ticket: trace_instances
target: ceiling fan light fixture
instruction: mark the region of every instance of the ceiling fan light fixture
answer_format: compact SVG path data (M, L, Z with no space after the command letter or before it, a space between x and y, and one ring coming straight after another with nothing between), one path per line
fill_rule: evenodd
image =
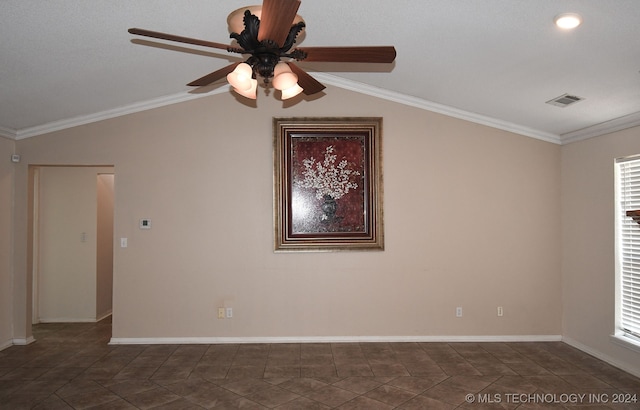
M233 86L235 90L247 91L252 88L252 77L253 73L252 69L250 65L246 63L240 63L233 71L226 76L227 80L231 86Z
M212 48L249 56L243 63L234 62L189 83L189 86L200 87L207 86L226 77L235 92L247 98L256 99L257 80L261 79L266 87L272 86L281 92L283 99L288 99L302 92L306 95L315 95L326 87L291 61L302 61L338 63L344 62L355 63L392 63L396 57L396 49L392 46L312 47L297 48L296 43L302 40L300 36L306 26L302 17L297 14L302 0L263 0L262 6L247 6L238 9L229 14L227 20L232 41L228 44L137 28L129 28L128 33L136 35Z
M238 94L246 98L253 99L253 100L257 99L257 83L258 83L256 79L251 79L249 88L245 90L241 90L234 87L233 90Z
M283 62L278 62L274 68L274 76L272 82L275 89L282 90L288 89L296 85L298 81L298 76L294 73L292 71L287 63Z
M573 13L563 13L558 15L553 19L557 27L568 30L578 27L582 22L582 18L579 14Z
M303 88L296 83L292 87L282 90L281 91L281 98L282 100L286 100L296 96L302 92L303 92Z

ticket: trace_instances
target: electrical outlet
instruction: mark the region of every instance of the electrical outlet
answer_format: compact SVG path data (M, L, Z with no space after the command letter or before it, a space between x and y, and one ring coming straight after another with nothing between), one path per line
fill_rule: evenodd
M463 315L462 311L462 307L457 307L456 310L456 317L462 317Z
M218 307L218 319L224 319L225 317L225 308L220 307L219 309Z
M227 307L226 310L226 318L232 318L233 316L233 311L231 307Z
M497 315L498 317L502 317L504 313L503 308L502 306L498 306L497 309Z

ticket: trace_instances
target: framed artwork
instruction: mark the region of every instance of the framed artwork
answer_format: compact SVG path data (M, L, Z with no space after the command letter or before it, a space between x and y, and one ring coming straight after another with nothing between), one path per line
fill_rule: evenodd
M383 231L381 141L382 118L274 118L274 205L275 251L317 251L384 250Z

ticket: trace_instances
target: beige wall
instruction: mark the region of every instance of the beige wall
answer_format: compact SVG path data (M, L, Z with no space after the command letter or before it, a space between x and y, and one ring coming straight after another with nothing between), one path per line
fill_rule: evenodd
M227 94L198 99L17 142L25 160L17 173L17 272L24 272L26 232L26 164L115 164L115 237L128 237L129 248L115 247L113 338L260 337L408 337L561 335L560 220L560 146L331 87L323 98L284 109L274 98L260 95L257 109L243 105ZM278 116L383 116L385 252L373 252L273 254L272 189L272 118ZM216 320L216 307L226 305L234 308L234 319ZM139 218L152 218L153 228L145 232L138 229ZM455 306L464 307L464 317L455 318ZM504 306L504 318L496 317L496 306Z
M10 160L11 156L14 152L15 141L0 137L0 349L12 344L13 340L12 324L13 300L13 293L11 276L12 266L11 254L12 252L12 223L13 209L12 203L13 191L14 164Z
M634 372L640 375L640 362L637 351L632 351L613 343L610 337L614 332L615 321L614 300L615 277L614 158L640 154L640 126L604 136L562 146L562 199L563 295L563 336L571 343Z

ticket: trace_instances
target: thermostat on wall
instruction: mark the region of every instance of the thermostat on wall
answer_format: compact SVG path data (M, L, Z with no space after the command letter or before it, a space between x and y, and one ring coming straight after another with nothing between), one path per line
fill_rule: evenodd
M139 228L142 229L151 229L151 220L149 219L140 219Z

